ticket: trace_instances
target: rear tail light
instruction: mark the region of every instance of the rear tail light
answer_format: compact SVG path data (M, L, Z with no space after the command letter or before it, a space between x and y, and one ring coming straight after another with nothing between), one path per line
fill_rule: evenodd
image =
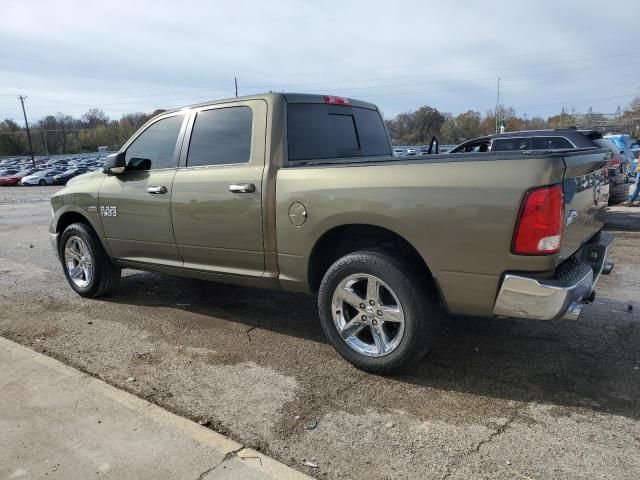
M334 96L324 96L324 99L326 104L339 105L351 105L351 101L347 98Z
M528 191L522 203L513 239L512 253L522 255L547 255L554 254L560 251L564 222L564 196L561 184L533 189Z

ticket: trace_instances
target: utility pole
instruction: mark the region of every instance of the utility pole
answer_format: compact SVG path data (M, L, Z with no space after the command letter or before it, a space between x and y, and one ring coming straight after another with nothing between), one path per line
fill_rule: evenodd
M27 134L30 152L32 163L33 168L36 168L35 159L33 151L32 142L29 128L25 109L24 104L24 100L28 97L20 95L18 97L21 102L24 117Z
M235 89L235 97L238 97L238 90L237 77L234 77Z
M524 126L523 130L527 130L527 113L524 113L524 120L523 124Z
M499 112L500 92L500 81L501 81L500 77L498 77L497 82L497 97L495 113L495 119L496 123L495 128L497 134L499 131Z

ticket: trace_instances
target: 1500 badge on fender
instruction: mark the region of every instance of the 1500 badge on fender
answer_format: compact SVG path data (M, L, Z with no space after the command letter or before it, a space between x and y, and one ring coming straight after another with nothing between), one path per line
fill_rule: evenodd
M100 215L104 217L116 217L117 215L117 207L115 206L100 206Z

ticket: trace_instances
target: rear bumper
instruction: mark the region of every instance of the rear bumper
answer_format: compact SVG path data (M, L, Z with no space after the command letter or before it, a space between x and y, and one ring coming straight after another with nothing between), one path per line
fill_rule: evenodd
M577 319L581 312L583 305L593 300L595 286L601 274L608 274L614 266L608 259L609 248L613 242L613 235L606 232L599 232L572 257L558 267L553 278L547 279L539 279L519 273L507 273L504 277L494 307L494 315L502 316L543 320L568 319Z

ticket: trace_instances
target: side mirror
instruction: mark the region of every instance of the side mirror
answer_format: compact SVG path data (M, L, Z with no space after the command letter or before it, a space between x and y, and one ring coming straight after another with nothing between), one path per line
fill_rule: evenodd
M108 155L105 160L103 168L104 173L111 174L119 174L124 173L126 165L125 156L125 152L119 152L117 153Z

